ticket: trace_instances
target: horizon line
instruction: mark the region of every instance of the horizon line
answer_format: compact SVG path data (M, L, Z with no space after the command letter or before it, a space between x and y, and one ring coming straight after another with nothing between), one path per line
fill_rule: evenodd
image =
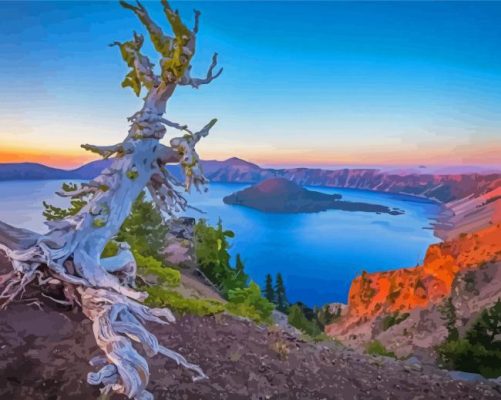
M501 164L455 164L451 163L447 164L425 163L421 164L413 163L406 164L392 163L384 164L374 163L376 164L364 163L319 163L291 162L283 163L257 162L237 156L231 156L229 157L200 159L201 161L210 162L224 162L235 159L248 163L253 164L263 169L298 169L302 168L309 169L399 169L414 169L418 170L435 169L462 168L466 169L471 168L482 170L496 169L501 171ZM96 158L76 164L63 165L29 160L9 161L4 162L0 160L0 165L14 164L35 164L47 167L66 171L70 171L78 169L86 165L103 160L100 158Z

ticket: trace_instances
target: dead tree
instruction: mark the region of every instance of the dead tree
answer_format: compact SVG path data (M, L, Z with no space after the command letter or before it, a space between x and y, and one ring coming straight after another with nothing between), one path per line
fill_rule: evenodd
M47 234L38 235L0 223L0 250L4 251L11 261L13 270L8 274L0 277L2 307L21 296L28 284L43 286L48 283L61 286L67 303L77 304L93 323L93 330L97 344L105 355L90 361L99 370L89 374L87 380L92 385L104 385L102 392L114 391L135 399L149 399L153 397L146 389L149 378L148 363L132 344L138 342L148 357L161 353L196 373L196 379L206 377L201 369L185 360L182 356L160 345L155 337L143 326L146 321L161 323L174 322L174 317L168 309L149 308L142 304L147 294L135 290L129 283L134 282L136 267L134 257L126 244L120 246L117 255L107 258L100 257L104 248L119 230L140 192L146 188L159 209L169 214L188 206L181 193L181 186L188 190L193 185L198 188L206 183L195 148L198 141L207 135L215 123L215 119L198 131L192 132L187 126L172 122L164 118L167 103L178 86L189 86L197 88L212 81L221 74L222 69L215 72L218 54L214 54L206 76L200 79L190 76L191 60L194 55L200 13L195 10L195 22L191 31L182 21L178 13L171 8L167 1L162 0L161 5L173 33L169 36L153 21L142 4L132 5L122 0L121 5L135 14L145 27L160 58L158 71L141 50L144 39L142 35L134 33L132 40L122 43L115 41L129 70L121 86L132 88L136 95L146 92L142 108L129 118L130 128L123 142L108 146L82 145L84 149L94 152L105 158L114 157L113 163L96 178L69 193L65 192L60 194L76 198L85 194L90 200L77 214L58 221L46 221L50 229ZM182 165L186 178L184 185L178 184L164 166L174 163ZM182 131L182 135L170 140L170 146L161 144L168 128Z

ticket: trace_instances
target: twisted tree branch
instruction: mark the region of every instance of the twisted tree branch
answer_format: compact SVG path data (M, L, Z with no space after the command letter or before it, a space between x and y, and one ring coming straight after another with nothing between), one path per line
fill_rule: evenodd
M202 85L211 83L215 79L219 77L223 71L223 68L220 68L216 74L213 73L214 69L217 65L217 60L218 54L215 52L212 58L212 62L208 70L206 78L192 78L190 75L191 70L191 66L186 70L185 75L178 81L179 85L184 86L190 86L197 89Z

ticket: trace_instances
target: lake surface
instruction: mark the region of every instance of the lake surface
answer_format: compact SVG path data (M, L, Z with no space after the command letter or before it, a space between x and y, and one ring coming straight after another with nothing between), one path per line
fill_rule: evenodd
M187 212L190 216L207 218L214 225L220 217L225 228L233 230L236 234L230 251L233 257L240 252L250 277L263 286L266 273L282 272L290 301L300 300L311 306L332 302L346 302L351 280L363 270L370 272L415 266L423 260L428 245L440 241L433 234L430 224L440 211L440 206L430 201L408 196L349 189L315 188L310 189L330 193L339 193L346 200L380 204L406 211L403 215L393 215L333 210L310 214L270 214L244 207L223 204L222 197L248 186L240 184L211 184L208 193L189 195L191 205L205 211L204 215L194 211ZM0 221L40 232L46 231L42 214L44 200L57 205L65 205L65 200L54 194L63 181L0 181Z

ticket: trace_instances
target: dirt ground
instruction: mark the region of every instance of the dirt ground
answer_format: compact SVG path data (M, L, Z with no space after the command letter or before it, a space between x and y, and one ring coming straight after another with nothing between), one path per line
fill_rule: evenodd
M430 366L411 367L400 361L361 354L332 343L326 344L309 343L272 329L257 326L251 322L224 315L210 317L180 317L175 324L167 326L151 326L161 343L183 354L189 361L199 364L210 378L206 381L192 382L190 374L170 360L157 356L150 361L152 375L148 389L154 393L156 399L303 399L501 399L501 388L490 382L470 383L451 380L445 372ZM0 399L66 399L96 399L99 395L99 389L86 384L86 374L91 371L88 360L99 353L94 341L90 322L77 313L66 311L58 306L44 302L41 310L27 299L0 312Z

